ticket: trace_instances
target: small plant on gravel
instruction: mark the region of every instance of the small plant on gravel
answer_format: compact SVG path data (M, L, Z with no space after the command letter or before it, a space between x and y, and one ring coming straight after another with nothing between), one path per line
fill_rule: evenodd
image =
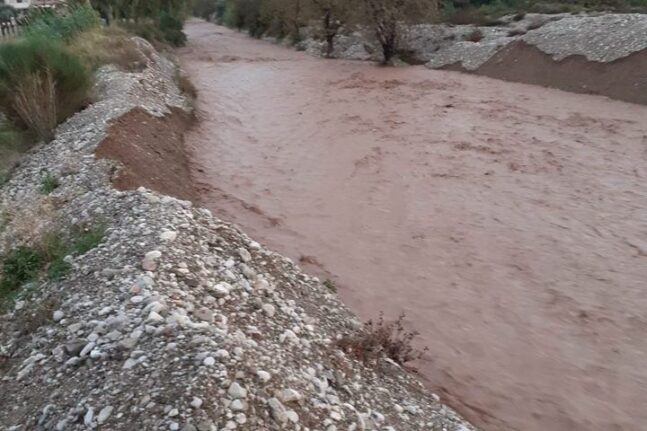
M50 173L47 173L41 180L40 191L44 194L49 194L59 187L60 185L58 178Z
M85 227L79 227L74 230L72 234L73 238L71 251L77 255L82 255L95 248L99 245L105 236L106 228L105 223L96 223Z
M480 42L484 37L484 36L483 32L479 29L475 29L469 33L465 36L465 40L467 41L474 42Z
M330 280L331 279L326 279L323 283L324 286L329 290L334 293L338 292L337 291L337 287L334 281Z
M417 331L407 331L404 326L405 313L401 314L398 319L392 322L386 322L381 312L377 321L368 321L359 333L344 337L338 341L338 346L349 355L365 362L376 362L380 357L385 356L398 364L403 365L411 361L421 358L427 348L422 351L415 349L412 344L413 340L419 335Z
M41 251L27 246L19 246L10 251L4 258L2 262L2 268L0 284L0 303L7 299L11 299L22 285L34 279L42 268L45 261L45 257Z
M98 246L105 236L105 225L101 223L94 224L80 227L74 227L67 236L60 232L55 231L45 234L35 246L19 246L11 250L1 261L0 284L0 307L10 301L19 293L21 286L29 282L36 280L45 273L50 281L57 281L63 278L71 267L65 258L69 255L81 255Z

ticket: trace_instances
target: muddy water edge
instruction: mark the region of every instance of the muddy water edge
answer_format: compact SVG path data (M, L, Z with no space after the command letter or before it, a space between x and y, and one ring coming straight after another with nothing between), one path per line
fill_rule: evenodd
M428 356L417 365L431 388L483 430L554 431L642 430L647 422L647 292L647 107L582 95L420 67L382 68L366 63L318 59L209 24L195 21L188 23L189 42L179 55L199 93L197 107L200 123L187 136L192 174L204 205L223 218L237 223L250 235L295 260L310 271L334 280L344 301L365 320L384 310L389 318L405 311L408 325L421 333L419 344L430 348Z

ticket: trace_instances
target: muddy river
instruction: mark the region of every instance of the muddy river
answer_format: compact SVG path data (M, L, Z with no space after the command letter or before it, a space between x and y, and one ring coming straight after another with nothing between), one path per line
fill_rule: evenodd
M389 317L405 311L407 324L422 333L418 343L431 349L418 366L432 390L483 430L554 431L646 430L647 415L647 108L597 97L418 67L384 68L368 63L319 59L196 20L188 25L189 43L179 54L199 93L197 108L201 122L188 137L194 177L205 205L222 218L238 223L247 233L298 262L309 271L334 280L344 301L365 320L384 310Z

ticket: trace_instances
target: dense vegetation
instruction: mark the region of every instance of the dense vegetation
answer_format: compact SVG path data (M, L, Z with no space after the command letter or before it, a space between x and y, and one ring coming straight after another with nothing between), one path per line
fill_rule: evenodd
M146 60L130 38L128 32L139 35L155 43L165 43L177 46L184 44L186 37L182 30L187 8L187 0L150 0L142 1L106 0L70 0L68 8L55 10L34 9L19 17L24 26L21 37L0 43L0 157L6 159L17 149L24 148L24 143L38 140L47 141L53 139L55 126L85 106L91 100L92 73L97 67L108 63L115 64L127 70L137 70ZM18 16L15 10L3 5L0 9L1 17ZM0 178L6 174L6 163L0 163Z

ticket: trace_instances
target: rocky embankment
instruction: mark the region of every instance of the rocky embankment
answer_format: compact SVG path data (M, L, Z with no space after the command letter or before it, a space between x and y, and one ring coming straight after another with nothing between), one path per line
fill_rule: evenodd
M0 191L0 257L19 246L41 243L49 232L82 230L84 226L102 224L104 233L99 245L84 253L64 257L69 269L62 278L40 277L26 285L0 319L0 430L221 430L228 429L255 430L474 430L402 368L384 357L372 363L360 362L339 349L337 340L345 334L357 334L361 325L324 284L304 273L288 259L262 247L235 227L184 201L150 190L174 186L159 180L134 190L117 190L112 182L132 188L137 181L170 175L177 181L188 181L164 154L177 154L165 145L178 145L159 124L174 123L177 110L186 110L187 103L174 82L175 67L139 40L150 61L141 73L125 73L109 67L99 72L96 102L60 127L54 142L31 151ZM119 148L130 145L127 139L109 131L132 116L133 110L139 112L127 126L140 128L132 134L133 142L142 141L142 136L157 136L159 147L138 145L138 157L148 153L150 166L123 165L94 155L103 142L105 158L120 159ZM58 177L59 186L49 194L43 194L43 175ZM128 170L128 181L119 181Z
M552 15L528 14L522 17L505 16L497 26L450 25L418 25L410 27L402 39L401 45L407 56L433 69L452 69L512 81L547 86L580 93L598 94L635 103L647 104L647 81L645 73L647 67L647 14ZM356 32L338 37L334 57L362 60L380 60L380 49L370 32ZM323 43L309 36L299 47L319 56L323 49Z

